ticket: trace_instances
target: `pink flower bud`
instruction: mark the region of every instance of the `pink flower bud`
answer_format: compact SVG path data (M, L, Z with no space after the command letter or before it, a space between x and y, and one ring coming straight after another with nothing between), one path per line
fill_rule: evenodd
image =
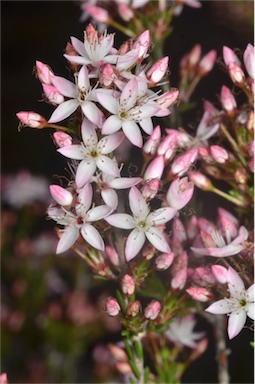
M134 15L133 11L129 8L127 4L121 3L119 4L118 5L118 12L120 16L125 22L129 22L134 16Z
M210 267L198 267L194 269L192 268L191 267L188 271L188 275L189 277L193 282L193 283L197 284L201 286L206 286L211 285L215 283L215 278L212 272L211 271Z
M247 72L252 79L254 79L255 66L254 61L254 47L252 44L248 44L244 52L244 55L243 55L245 67L247 71Z
M212 265L211 268L212 272L215 277L215 278L218 282L222 284L226 284L227 282L227 277L228 271L225 267L218 265Z
M211 293L208 289L200 287L193 286L195 287L191 287L187 289L186 290L186 291L193 299L201 302L205 302L209 301L212 297L212 295Z
M248 152L250 156L254 156L254 140L253 140L249 143L248 148Z
M6 373L2 373L1 375L0 373L0 384L8 384L7 374Z
M161 134L160 126L158 124L154 129L152 133L146 142L143 147L143 151L147 154L155 155L159 142L160 142Z
M122 291L125 294L129 295L133 295L133 294L135 290L135 284L133 279L130 275L126 274L122 279L121 283Z
M147 168L144 175L144 180L148 180L157 178L160 179L163 173L164 169L164 157L162 156L158 156L154 159L153 159Z
M110 20L109 13L104 9L100 7L92 5L88 5L87 7L86 5L86 10L90 16L92 18L96 21L102 23L108 24Z
M142 194L144 198L148 201L148 200L152 200L156 195L159 189L160 183L158 178L154 178L146 181L142 189Z
M172 262L174 258L174 253L170 252L172 253L166 253L158 256L155 261L155 265L158 270L165 270L169 268L172 263Z
M17 113L16 115L22 124L29 127L33 128L37 128L40 129L44 128L47 122L47 121L45 118L38 114L34 112L20 111L22 112Z
M193 149L177 157L172 164L171 168L171 172L175 175L182 176L185 172L189 171L188 170L191 166L196 161L198 154L198 149Z
M54 74L50 68L50 67L43 63L39 61L36 61L36 72L38 77L41 82L41 83L48 84L52 84L52 79L54 76Z
M172 280L171 281L171 287L174 289L183 289L186 283L187 277L187 268L183 268L176 272Z
M206 147L199 147L199 154L202 159L206 162L209 163L214 163L214 161L212 157L210 155L209 149Z
M234 63L230 62L228 66L228 70L230 77L234 84L241 87L245 85L246 80L245 75L243 71L239 66Z
M191 240L194 239L198 232L197 218L194 214L188 221L188 222L186 226L187 237Z
M109 63L102 65L100 71L99 80L102 85L107 88L111 86L113 82L117 77L115 73L114 72L113 68Z
M233 63L239 66L241 66L241 63L239 59L236 54L235 54L233 50L226 46L224 46L223 49L223 58L226 65L227 66L231 63Z
M73 195L66 189L65 189L58 185L50 185L50 191L51 195L56 202L60 205L63 206L67 206L71 204L72 204L73 199Z
M163 139L159 145L157 152L158 155L164 155L164 158L167 162L167 160L171 159L175 152L177 148L177 131L175 131L170 134L169 134L165 137Z
M190 66L193 67L199 62L201 55L201 46L200 44L196 44L189 53L188 56L188 61Z
M161 308L161 305L159 301L153 300L148 304L144 310L144 314L145 318L149 319L150 320L155 320L158 316L160 312Z
M111 263L115 266L119 266L119 258L118 254L114 248L107 245L105 248L105 251Z
M233 95L229 89L225 86L223 85L221 89L221 93L220 98L223 109L230 115L234 115L233 114L235 111L237 106L236 101Z
M169 206L178 210L182 209L185 205L187 205L190 200L192 197L194 190L194 186L193 182L189 182L187 177L181 178L183 179L178 178L176 179L171 183L166 196L167 202Z
M134 301L129 303L126 311L127 315L130 316L134 317L138 315L141 311L141 305L139 301Z
M210 52L205 55L202 59L199 64L199 72L202 77L212 70L213 67L216 60L217 54L218 53L214 50L211 50Z
M168 63L169 59L168 56L165 57L159 60L155 63L149 69L146 74L147 79L153 84L157 84L164 76L166 72L168 67Z
M47 98L51 103L55 105L56 104L60 104L64 102L64 96L59 92L55 86L47 84L42 84L44 93Z
M210 152L213 158L217 163L221 164L225 163L229 156L228 157L228 152L223 148L219 146L215 145L211 146L210 147Z
M127 361L127 357L126 353L122 348L117 345L113 344L109 343L111 344L108 344L108 348L111 353L116 360L119 361Z
M162 107L160 108L167 108L173 104L178 98L179 94L179 91L177 90L171 90L166 92L157 99L157 103Z
M210 191L212 187L212 184L209 178L206 177L206 176L199 172L195 171L189 171L188 175L191 181L199 188L206 191Z
M105 307L107 313L111 316L117 316L119 313L121 309L116 299L112 297L108 297L106 300Z
M147 52L150 45L150 35L149 30L145 30L137 39L135 43L134 44L134 49L138 49L139 53L138 54L138 59L142 59L146 57Z
M61 147L72 145L72 137L66 133L59 131L57 131L53 133L53 137L57 146L60 148L63 148Z

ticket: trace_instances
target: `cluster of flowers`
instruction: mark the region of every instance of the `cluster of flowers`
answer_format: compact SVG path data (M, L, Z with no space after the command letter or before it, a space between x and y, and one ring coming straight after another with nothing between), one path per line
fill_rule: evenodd
M229 264L225 267L217 264L201 266L199 255L221 258L238 254L249 270L252 262L248 232L229 211L219 208L219 226L194 215L183 224L179 213L191 200L196 185L205 190L218 191L205 175L191 169L198 160L209 175L218 167L235 166L236 155L222 147L208 142L224 126L227 116L245 126L251 124L252 112L248 107L241 114L236 112L236 102L230 90L223 85L220 98L223 111L219 111L209 102L204 102L204 114L194 137L184 131L168 128L163 132L159 125L154 128L152 118L163 118L169 116L171 107L180 96L187 100L187 94L174 89L162 93L151 89L159 86L168 69L168 56L150 64L146 64L150 42L149 32L145 31L135 40L126 41L118 50L114 46L114 35L105 33L100 35L91 24L85 30L83 43L73 36L67 46L65 57L73 70L74 82L55 75L49 67L41 62L36 62L37 75L42 84L45 97L55 108L49 120L33 112L21 112L17 114L22 124L35 128L56 128L53 136L58 152L70 160L71 179L67 187L54 184L49 187L54 201L48 209L48 215L60 225L57 253L62 253L71 248L84 258L95 272L110 279L120 279L124 299L109 297L106 303L106 310L113 317L123 311L123 316L140 317L139 330L144 331L149 320L161 322L171 319L168 337L174 342L183 344L193 348L202 334L192 333L194 322L189 316L190 326L185 337L183 330L186 318L173 322L172 316L165 315L164 309L158 300L152 300L142 312L141 302L132 300L134 292L144 279L136 274L134 261L139 268L144 261L148 264L146 274L150 271L152 258L155 257L154 270L166 270L171 266L171 287L174 292L181 292L185 286L186 291L193 299L203 302L211 300L222 292L223 298L229 290L229 296L210 305L205 311L217 314L230 314L228 329L229 338L235 337L243 328L247 315L254 320L254 284L246 290L241 277ZM254 49L249 43L244 54L244 62L249 77L245 76L239 60L232 50L226 47L223 52L224 60L233 83L243 89L250 101L253 94L253 65ZM182 62L181 69L183 76L198 70L201 76L211 70L216 58L214 50L201 59L198 45ZM143 154L143 169L134 175L121 176L126 171L121 154L132 145L132 150ZM248 133L238 154L244 159L242 172L252 169L253 159L253 142ZM243 208L247 203L238 194L228 199ZM70 128L55 124L72 116ZM237 184L240 192L244 193L244 182ZM125 189L129 189L127 205L125 199ZM247 276L247 283L251 285L251 276ZM193 251L192 262L188 260ZM149 136L145 142L145 134Z

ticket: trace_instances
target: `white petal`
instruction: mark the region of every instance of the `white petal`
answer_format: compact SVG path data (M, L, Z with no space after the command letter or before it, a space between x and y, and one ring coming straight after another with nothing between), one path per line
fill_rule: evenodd
M249 302L254 302L255 285L255 284L253 284L253 285L249 287L247 291L246 291Z
M122 124L122 122L117 115L113 115L106 119L106 120L102 128L102 133L105 134L112 134L116 132L121 128Z
M59 254L64 252L70 248L75 242L77 240L79 233L79 229L74 226L70 226L66 227L58 243L56 253Z
M118 177L119 175L120 177L120 173L117 162L114 160L104 155L102 155L96 159L96 164L99 169L104 172L110 175Z
M76 56L64 54L64 56L68 61L78 64L82 65L86 64L84 65L90 64L90 60L86 59L85 58L80 56Z
M107 217L105 219L109 224L118 228L125 229L132 229L136 226L134 218L130 215L123 213L116 213L118 214L114 214Z
M205 310L208 312L215 314L225 314L230 313L233 309L233 303L228 299L222 299L212 304L208 307Z
M159 106L148 104L142 105L144 106L139 107L139 120L141 120L154 116L155 114L160 108Z
M239 275L233 268L229 267L228 269L227 276L228 287L232 296L239 298L243 297L243 294L245 290L245 286L240 276Z
M241 309L239 309L235 311L231 313L231 314L229 317L228 327L228 331L229 339L231 339L238 335L244 326L246 321L247 316L245 310Z
M114 210L117 208L118 204L118 196L116 192L112 189L104 189L106 190L102 190L101 193L102 199L104 200L105 204L109 206Z
M96 146L98 142L97 134L94 126L88 119L84 118L82 124L81 130L82 136L83 141L87 147L92 147L92 148Z
M62 77L57 76L53 76L55 77L52 77L52 83L62 95L68 97L72 98L76 98L77 93L77 89L74 83Z
M135 228L129 235L126 242L125 251L125 256L127 261L129 261L135 257L140 251L145 241L145 236L144 232L142 232Z
M83 237L91 246L95 248L103 251L105 247L104 244L103 240L96 228L89 224L84 224L81 229L81 233Z
M139 190L135 187L132 187L129 193L129 202L130 208L134 216L141 219L141 220L146 218L150 211L148 205L145 200L143 196Z
M70 37L72 44L72 45L76 51L76 52L82 56L86 56L86 51L84 45L84 43L83 43L75 37L71 36L71 39Z
M249 303L247 310L248 308L247 314L249 317L250 318L253 320L254 320L254 314L255 316L254 312L255 310L254 306L254 302L250 304Z
M78 76L78 86L80 90L84 92L85 91L90 88L90 83L88 75L88 70L86 66L87 65L83 65L80 70Z
M165 239L164 235L162 233L158 228L152 227L148 229L145 234L147 238L153 246L157 249L162 252L167 253L171 252L171 251L170 247Z
M99 142L98 144L98 148L102 154L108 154L112 152L121 144L125 137L123 133L121 132L117 132L117 133L103 137Z
M138 57L138 50L132 50L123 55L118 56L117 62L116 65L117 69L120 71L124 70L128 68L136 62Z
M55 123L63 120L68 117L78 108L79 104L77 100L75 99L70 99L72 100L68 100L60 104L55 110L48 121L50 123Z
M140 121L139 122L140 125L145 132L149 135L151 135L153 131L153 125L152 121L150 117L146 118L145 118Z
M173 208L160 208L149 214L147 220L148 223L151 223L151 225L158 225L163 224L167 222L172 219L175 215L177 211Z
M108 111L113 114L118 114L119 104L117 100L111 95L106 95L105 93L97 92L97 97L100 104Z
M124 189L129 188L140 183L143 179L144 178L136 177L131 178L127 177L123 177L121 178L115 178L112 180L111 180L109 184L112 188L117 189Z
M136 78L133 78L126 84L122 92L120 99L120 106L126 110L128 110L133 107L136 101L138 93L138 86Z
M81 146L76 144L74 145L68 145L58 149L57 151L63 155L69 158L77 160L82 160L84 157L84 153Z
M126 136L132 144L140 148L141 148L143 144L143 140L141 132L138 126L135 122L131 121L124 121L122 125L122 129Z
M85 116L93 123L97 126L100 126L102 122L102 117L100 111L96 105L93 102L89 101L84 101L81 106L81 108Z
M91 209L91 210L87 212L87 217L88 221L92 222L95 221L100 220L108 215L112 210L112 208L106 205L102 205L95 207Z
M90 179L92 177L96 170L96 165L95 161L87 160L83 160L79 165L76 172L76 184L78 188L80 188L84 186Z
M78 197L78 202L81 206L83 212L87 212L90 207L92 203L93 192L91 184L87 183L89 184L84 185L84 187L79 190Z

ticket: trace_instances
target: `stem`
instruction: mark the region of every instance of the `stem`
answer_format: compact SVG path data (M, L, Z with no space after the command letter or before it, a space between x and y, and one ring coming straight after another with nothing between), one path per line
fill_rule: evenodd
M55 124L51 124L47 123L48 124L44 127L48 128L52 128L66 132L74 133L72 132L74 131L70 128L69 128Z
M109 22L109 25L117 29L121 32L130 37L135 38L136 36L136 34L131 30L123 26L114 20L112 18Z
M201 77L199 76L198 76L194 77L194 78L189 86L189 87L182 97L182 100L186 102L189 102L189 100L197 85L201 79Z
M214 318L214 323L215 327L214 327L216 343L217 348L218 370L218 376L219 384L229 384L230 380L228 370L228 361L227 354L228 356L228 351L226 347L225 335L223 323L226 319L224 317L220 315L216 315Z
M240 207L244 207L245 206L244 202L220 190L213 186L211 190L209 191L213 192L218 195L222 197L231 202Z
M144 334L140 333L133 338L134 342L135 343L136 343L140 352L140 353L135 352L135 364L139 372L139 378L137 382L137 384L144 384L144 364L143 347L141 341L141 339L143 335ZM135 348L135 351L137 351L137 348Z
M220 128L225 136L229 142L233 149L236 153L238 157L241 162L245 167L247 166L246 162L244 158L240 152L239 146L238 145L234 139L231 136L226 128L222 123L220 126Z

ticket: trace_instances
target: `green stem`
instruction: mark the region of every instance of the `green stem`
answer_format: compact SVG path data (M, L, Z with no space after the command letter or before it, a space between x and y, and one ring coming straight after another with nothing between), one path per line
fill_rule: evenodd
M70 128L64 127L56 124L52 124L46 123L48 124L44 127L49 128L53 128L57 130L59 130L65 132L74 133L72 129Z
M218 195L222 197L231 202L240 207L244 207L245 206L244 202L224 192L220 190L213 186L211 190L209 191L213 192Z
M130 37L135 38L136 36L136 34L131 30L123 26L114 20L112 18L109 23L109 25L117 29L121 32Z
M244 158L240 152L240 149L238 145L234 139L232 138L230 134L226 128L222 123L220 126L220 128L221 130L229 142L233 149L236 153L238 157L241 162L245 167L247 166L246 162Z

